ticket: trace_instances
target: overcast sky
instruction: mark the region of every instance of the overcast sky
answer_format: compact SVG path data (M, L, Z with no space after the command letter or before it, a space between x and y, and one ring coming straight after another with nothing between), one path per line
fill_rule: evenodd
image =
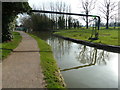
M62 1L66 3L67 5L71 5L71 13L82 13L83 9L82 11L81 4L81 0L28 0L29 5L33 8L33 7L37 7L35 8L40 9L40 7L42 7L44 3L45 10L49 10L49 3L51 2L55 3L54 2L58 1ZM99 8L101 4L99 3L104 3L104 0L96 0L96 4L94 5L96 5L95 9L89 14L96 15L101 15L101 18L103 16L101 12L100 13ZM118 3L120 0L111 0L109 1L114 2ZM105 20L103 19L102 20L105 24ZM118 13L118 11L113 12L116 13ZM85 24L85 23L86 22L82 23ZM116 8L118 8L117 6Z
M33 6L33 5L37 7L38 8L40 8L38 7L44 3L46 8L48 5L46 5L50 3L49 2L63 1L64 2L67 4L70 4L71 6L72 12L78 13L79 11L80 13L81 1L82 0L28 0L29 3L32 8ZM97 9L98 8L99 4L104 2L104 0L96 0L96 9ZM109 0L112 2L116 2L120 1L120 0ZM97 10L96 11L96 12L93 13L97 13L97 11ZM83 0L83 1L84 1L85 0Z
M81 6L81 0L28 0L30 6L33 7L34 6L38 8L39 10L39 7L43 5L43 2L45 7L46 7L46 11L48 7L49 8L48 6L50 5L48 5L50 1L51 2L62 1L69 5L71 5L71 12L74 13L81 13L82 12L82 8L80 8ZM90 13L93 15L98 15L102 13L99 11L99 7L100 3L103 3L105 1L103 0L96 0L96 5L95 9ZM112 2L116 2L116 3L120 1L120 0L109 0ZM118 13L118 11L113 12L116 13ZM85 0L83 0L83 1L84 1Z

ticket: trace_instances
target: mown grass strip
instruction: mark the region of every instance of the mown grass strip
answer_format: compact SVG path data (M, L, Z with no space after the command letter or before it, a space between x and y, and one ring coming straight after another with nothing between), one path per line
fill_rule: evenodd
M13 37L12 41L6 42L0 44L1 48L0 49L0 53L2 56L0 59L2 59L2 60L6 58L12 51L12 50L16 48L21 41L22 39L22 37L19 32L13 32L12 35L13 33Z
M40 49L40 57L41 63L40 64L42 67L45 78L44 78L47 84L47 86L45 87L50 88L60 88L64 89L65 87L64 81L60 73L59 69L55 60L53 56L53 54L50 46L43 40L42 40L38 37L34 35L30 34L29 35L31 36L36 40Z
M92 41L87 39L91 36L92 30L88 30L84 29L85 30L77 29L73 29L71 30L60 30L57 32L55 32L55 34L60 35L65 37L69 37L70 38L83 40L92 42L97 43L99 43L109 45L113 45L120 46L120 41L117 39L119 39L118 34L120 31L120 30L116 30L112 29L107 30L105 29L99 30L99 39L98 40L94 40Z

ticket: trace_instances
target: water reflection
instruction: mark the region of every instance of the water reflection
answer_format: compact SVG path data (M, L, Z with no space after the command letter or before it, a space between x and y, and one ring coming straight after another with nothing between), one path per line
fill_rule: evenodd
M68 71L69 70L82 68L94 65L98 64L99 65L103 64L102 65L104 64L105 66L107 63L107 61L109 57L109 53L104 51L105 50L101 50L101 51L96 48L87 48L89 47L82 45L84 46L79 46L81 47L77 50L81 50L80 51L78 55L76 53L76 59L81 63L86 65L82 65L75 67L69 68L61 70L62 71Z
M76 65L78 66L74 65L73 66L68 68L68 67L61 70L61 71L65 71L69 70L82 68L94 65L105 65L107 64L107 60L109 60L109 54L108 52L103 50L99 50L96 48L90 47L83 45L79 44L75 44L70 41L65 40L51 36L53 37L49 38L47 42L52 46L54 53L54 55L57 59L62 60L63 57L66 56L67 53L67 56L71 56L67 58L69 59L73 59L74 61L69 60L69 61L74 62L75 62L76 59L79 63L80 64L78 64ZM71 54L72 56L69 55ZM73 58L74 56L74 60Z
M52 47L54 55L54 56L56 59L57 63L61 70L65 70L62 72L61 72L63 76L68 88L118 88L118 53L113 53L102 50L95 48L86 46L81 44L77 44L70 41L69 41L54 37L49 37L47 40L48 44Z
M53 51L55 51L54 55L55 53L54 57L55 56L58 58L62 58L62 57L65 53L69 54L71 45L71 41L63 41L65 40L58 38L53 37L55 36L51 36L51 38L49 38L47 42L49 42L47 43L51 45L49 46L52 46Z
M86 47L88 46L83 45L81 46L77 49L81 51L79 53L76 57L76 59L79 59L77 60L84 64L88 63L89 64L94 64L92 63L97 64L107 64L107 61L105 61L109 59L109 53L103 50L99 50L96 48Z

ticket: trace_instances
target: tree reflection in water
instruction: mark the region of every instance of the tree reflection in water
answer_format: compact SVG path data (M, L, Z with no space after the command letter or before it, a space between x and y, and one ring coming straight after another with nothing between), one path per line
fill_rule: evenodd
M68 55L70 54L72 50L71 48L77 48L75 52L74 53L74 54L76 58L80 63L80 66L69 68L61 70L61 71L65 71L75 69L77 69L90 66L97 65L95 64L101 65L105 65L107 64L107 60L110 60L108 59L109 57L109 53L103 50L98 49L96 48L90 47L83 45L79 44L78 43L76 47L73 47L73 42L69 41L59 38L53 36L49 38L47 42L48 42L49 45L50 43L50 47L51 45L54 52L54 56L58 59L59 57L61 61L61 59L66 52Z
M103 64L102 65L104 64L105 66L107 64L107 60L110 60L108 59L109 57L109 53L103 50L98 50L97 48L89 47L88 47L84 45L79 45L81 46L77 49L81 51L79 53L76 57L76 58L79 62L80 60L80 63L85 64L80 66L64 69L60 71L68 71L69 70L82 68L95 65L98 64L99 65Z
M69 55L70 51L69 52L71 45L71 41L67 41L63 39L54 37L55 36L51 36L51 38L49 38L48 42L47 40L48 44L51 44L49 45L53 47L52 48L55 53L54 52L55 55L54 56L58 57L56 58L60 58L67 52Z
M102 64L107 64L107 61L105 61L110 59L108 59L109 57L109 53L103 50L98 50L97 48L89 47L88 47L84 45L79 45L81 46L77 49L81 51L79 53L76 57L78 61L79 61L83 64L95 64L93 63L101 65Z

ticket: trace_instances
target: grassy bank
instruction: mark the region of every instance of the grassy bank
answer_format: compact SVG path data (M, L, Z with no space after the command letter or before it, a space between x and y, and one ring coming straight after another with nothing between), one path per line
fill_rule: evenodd
M54 33L65 37L69 37L70 38L83 40L92 42L97 43L105 44L110 45L115 45L120 46L120 41L117 39L120 39L120 37L118 37L118 32L119 34L120 30L116 30L112 29L107 30L105 29L99 30L99 39L98 40L94 40L92 41L87 39L91 36L92 30L88 30L84 29L83 30L77 29L73 29L71 30L61 30L58 32L56 32Z
M7 42L0 44L0 47L1 45L2 49L0 49L1 54L2 52L2 58L1 56L2 60L8 56L12 51L12 50L16 48L21 41L22 37L20 34L21 33L15 32L11 33L13 34L13 38L12 41Z
M40 57L41 63L40 63L42 67L45 78L44 78L47 84L47 86L45 87L50 88L64 88L64 82L60 74L59 70L57 66L57 64L53 56L51 48L46 42L42 40L38 37L34 35L30 34L33 38L35 38L38 43L38 45L40 49Z

